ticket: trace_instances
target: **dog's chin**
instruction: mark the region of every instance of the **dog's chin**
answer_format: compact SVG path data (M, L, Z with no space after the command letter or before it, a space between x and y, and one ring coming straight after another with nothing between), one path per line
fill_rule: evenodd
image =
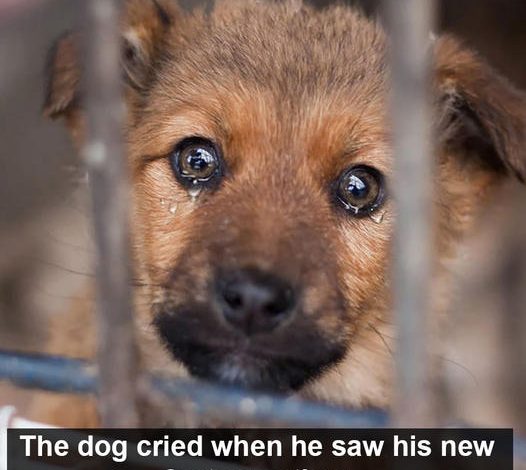
M206 307L200 309L196 308L176 310L161 307L155 316L154 325L162 341L175 359L185 365L192 376L214 382L249 389L271 392L290 393L300 389L309 382L315 379L344 357L346 349L346 343L335 338L328 342L317 327L304 318L281 329L267 334L247 336L229 328L225 328Z
M258 337L246 337L239 335L208 322L196 322L198 315L177 315L161 312L156 315L155 326L163 342L175 359L183 364L193 376L213 382L255 390L285 393L297 391L342 359L345 352L345 346L335 341L327 343L314 329L297 326L279 336L274 334Z
M193 345L191 355L180 354L178 350L173 351L175 358L182 361L193 376L210 381L226 385L262 391L286 393L298 390L310 380L321 373L321 368L316 367L289 359L283 359L269 358L246 351L221 351L200 346Z

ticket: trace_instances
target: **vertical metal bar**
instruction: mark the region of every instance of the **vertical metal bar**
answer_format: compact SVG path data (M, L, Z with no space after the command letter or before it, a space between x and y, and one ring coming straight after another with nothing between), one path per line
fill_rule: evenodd
M429 356L427 350L429 337L427 333L430 299L432 196L432 147L430 83L431 42L430 35L432 29L435 6L433 0L385 0L386 20L390 37L390 50L392 81L391 112L395 169L393 190L397 208L397 219L394 237L393 254L393 290L394 312L398 328L397 369L397 391L394 415L394 424L402 426L418 426L429 425L432 420L431 397L428 378L429 368Z
M118 427L135 426L138 422L136 410L136 367L137 361L132 317L130 257L128 207L129 197L122 139L124 112L121 85L119 18L117 2L110 0L91 0L81 2L86 27L83 42L84 68L84 95L86 114L86 144L84 149L91 187L95 234L98 250L97 282L98 286L99 334L98 363L100 371L100 394L99 401L102 423L105 427Z

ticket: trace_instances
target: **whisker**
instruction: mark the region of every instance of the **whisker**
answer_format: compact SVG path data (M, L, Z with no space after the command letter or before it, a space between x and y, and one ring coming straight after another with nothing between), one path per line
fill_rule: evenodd
M394 354L392 350L387 342L385 338L382 334L372 323L368 323L368 327L376 334L377 334L380 339L389 353L391 357L394 357Z
M439 355L438 358L444 362L446 362L452 364L468 374L468 375L472 380L474 385L478 387L480 385L479 381L476 376L470 369L458 362L448 358L445 356Z
M96 278L96 274L92 272L86 272L63 266L51 261L39 258L33 257L29 257L30 260L52 267L71 274L87 277L92 279ZM154 287L161 288L164 286L160 284L148 283L144 282L143 279L135 278L130 280L130 285L134 287Z
M40 258L34 257L27 257L31 260L45 265L54 268L73 274L87 277L94 278L95 274L91 272L84 272L60 265L54 262Z
M66 240L60 238L55 235L51 232L47 230L45 230L45 236L51 241L61 245L69 247L74 248L90 255L94 255L95 254L94 250L90 249L85 246L79 245Z

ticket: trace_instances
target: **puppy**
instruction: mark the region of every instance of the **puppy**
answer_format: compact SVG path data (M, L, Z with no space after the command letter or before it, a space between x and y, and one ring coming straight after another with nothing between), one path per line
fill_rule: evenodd
M249 388L290 393L352 407L389 406L391 399L393 326L390 308L390 250L394 213L389 189L395 186L387 111L389 80L386 37L380 25L349 6L337 6L318 11L299 2L219 1L211 11L186 13L170 0L128 0L122 16L122 62L127 111L126 139L133 194L133 255L136 275L145 287L137 288L136 322L143 367L149 371L177 377L186 375ZM428 45L434 54L434 80L437 147L435 182L437 285L448 278L443 262L452 258L477 215L509 179L526 177L526 97L455 39L445 36ZM45 113L52 118L64 118L76 143L81 145L84 125L79 63L74 34L61 39L52 53ZM52 327L49 351L83 357L92 357L96 335L89 306L62 318ZM35 402L35 415L49 423L77 425L97 424L95 409L59 397Z

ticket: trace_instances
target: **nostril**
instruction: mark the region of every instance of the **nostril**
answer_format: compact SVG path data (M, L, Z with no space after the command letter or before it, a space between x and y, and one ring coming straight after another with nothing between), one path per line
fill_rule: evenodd
M277 316L287 312L291 309L294 303L293 295L291 289L286 288L281 290L277 289L274 296L272 300L266 303L263 307L264 311L268 314L272 316Z
M236 310L240 309L243 305L243 297L239 291L231 287L227 286L224 290L222 295L224 300L230 308Z

